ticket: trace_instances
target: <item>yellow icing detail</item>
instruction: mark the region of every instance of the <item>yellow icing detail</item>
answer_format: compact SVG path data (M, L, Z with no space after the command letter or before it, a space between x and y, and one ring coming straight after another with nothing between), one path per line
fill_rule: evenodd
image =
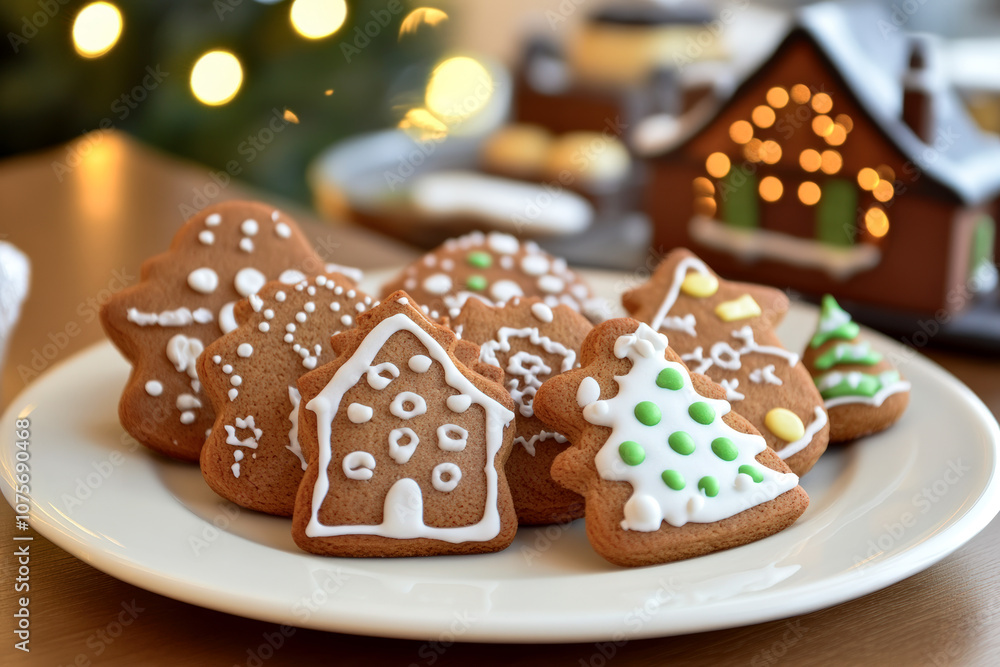
M683 280L681 286L681 291L687 295L698 298L703 298L711 296L717 292L719 286L718 279L711 275L694 272L687 274Z
M803 422L796 414L785 408L773 408L765 415L765 426L777 437L787 442L793 442L802 438L805 434L805 428Z
M754 317L761 315L762 311L760 307L750 294L745 294L737 299L721 303L716 307L715 312L717 316L725 322L729 322Z

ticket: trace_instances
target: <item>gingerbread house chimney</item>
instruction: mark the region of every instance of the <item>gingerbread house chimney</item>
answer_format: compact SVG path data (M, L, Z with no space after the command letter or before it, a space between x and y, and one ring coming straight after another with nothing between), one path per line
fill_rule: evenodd
M911 35L909 42L909 54L908 67L903 79L902 120L927 144L933 139L934 127L934 103L935 95L943 84L939 64L936 59L935 46L927 35Z

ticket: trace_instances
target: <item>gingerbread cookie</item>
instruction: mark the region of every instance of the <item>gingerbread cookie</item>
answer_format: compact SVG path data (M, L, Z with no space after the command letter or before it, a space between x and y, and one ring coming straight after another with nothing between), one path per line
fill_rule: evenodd
M567 268L566 261L543 252L534 242L521 242L514 236L497 232L475 232L449 240L403 270L401 274L383 287L383 295L403 289L435 319L441 316L456 317L467 300L476 298L490 305L498 305L517 297L538 296L550 307L562 304L584 314L600 306L593 298L590 288L577 274Z
M140 283L115 294L101 309L101 321L107 335L134 367L119 403L119 417L124 428L140 442L157 451L179 459L197 461L207 433L216 418L200 386L195 361L206 345L239 326L234 311L237 302L256 292L270 279L293 283L325 266L294 222L270 206L261 203L233 201L210 207L188 220L176 234L168 251L147 260L142 267Z
M524 299L517 298L502 306L492 307L474 299L467 302L458 317L452 321L453 330L461 332L462 338L480 345L480 360L499 367L505 371L504 383L517 407L514 447L505 469L520 525L533 525L566 522L583 516L583 498L555 482L551 479L550 468L555 456L568 446L566 438L546 425L534 415L532 402L537 389L549 378L578 366L580 346L592 327L586 318L566 306L551 308L536 298Z
M701 260L687 249L677 249L666 257L646 284L625 294L622 303L632 316L669 335L671 346L695 373L703 373L726 389L728 399L739 413L750 421L768 443L797 475L803 475L814 465L827 446L829 427L822 399L798 355L785 349L774 331L788 309L789 299L777 289L752 284L724 281Z
M452 331L429 320L403 292L395 292L371 310L358 316L356 329L336 335L331 340L337 359L300 378L299 440L308 465L298 491L293 520L293 538L303 550L321 554L362 557L480 553L501 550L511 544L518 525L503 467L512 447L514 403L502 385L502 370L478 361L479 349L475 344L458 340Z
M820 316L816 330L803 355L803 360L824 400L830 422L830 441L843 442L884 430L896 422L908 406L910 385L882 354L872 349L870 343L862 336L860 328L829 294L822 299Z
M217 418L201 452L201 470L209 486L220 495L243 507L281 516L291 516L299 483L306 466L297 437L299 395L296 380L303 374L334 359L329 336L354 327L354 318L374 304L372 298L359 290L350 279L340 274L324 274L304 279L293 286L277 281L268 282L260 291L235 306L240 326L209 345L198 360L198 373Z
M544 383L535 396L535 411L544 421L565 434L574 445L555 458L552 477L585 497L587 537L599 555L618 565L637 566L674 561L745 544L771 535L791 525L805 510L809 501L797 478L745 418L732 411L724 390L704 376L690 371L668 344L667 337L635 319L621 318L602 323L587 336L582 349L582 367L557 376Z

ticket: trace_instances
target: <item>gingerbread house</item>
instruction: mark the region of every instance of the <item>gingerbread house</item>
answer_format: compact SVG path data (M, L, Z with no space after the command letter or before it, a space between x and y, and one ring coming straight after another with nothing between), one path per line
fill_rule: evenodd
M850 300L913 313L956 313L977 296L996 289L996 218L1000 188L1000 140L979 130L948 83L936 44L928 37L905 34L876 7L827 3L803 8L775 51L723 101L708 100L674 122L670 132L648 133L639 148L649 159L650 178L644 204L654 227L654 244L663 248L690 247L724 275L783 286L817 295L827 291Z

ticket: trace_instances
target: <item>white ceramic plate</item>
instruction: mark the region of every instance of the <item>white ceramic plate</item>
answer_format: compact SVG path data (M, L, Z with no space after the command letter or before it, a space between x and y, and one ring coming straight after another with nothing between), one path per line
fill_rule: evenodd
M881 337L875 337L875 348L899 355L901 369L913 386L911 405L901 421L887 432L828 452L802 483L812 499L808 510L793 527L757 543L688 561L654 567L622 569L607 564L589 548L581 520L567 528L522 529L510 549L491 555L396 560L323 558L299 552L290 538L287 520L241 510L217 497L202 481L198 468L154 456L124 436L115 407L129 368L109 343L96 345L48 372L16 399L0 425L3 491L13 505L14 419L24 413L31 421L32 527L64 549L113 576L155 592L198 605L268 621L350 633L434 640L537 642L588 641L681 634L760 622L820 609L875 591L924 569L955 550L984 528L1000 509L997 472L1000 429L980 399L943 369ZM815 324L815 309L796 304L780 331L790 349L800 349ZM596 290L613 302L630 277L614 274L591 274Z

